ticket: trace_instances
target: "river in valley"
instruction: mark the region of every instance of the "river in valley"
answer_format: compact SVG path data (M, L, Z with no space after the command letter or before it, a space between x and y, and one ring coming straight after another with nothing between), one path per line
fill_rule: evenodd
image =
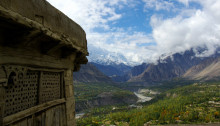
M153 98L145 96L140 93L136 92L133 93L138 97L138 101L136 102L143 102L141 103L148 101L149 101Z
M150 91L152 92L150 93L155 93L153 91L144 89L140 89L137 91L136 89L136 92L132 92L138 97L138 99L137 103L141 103L149 101L153 98L151 97L145 96L142 94ZM75 118L78 119L82 117L84 117L82 116L86 113L84 112L79 112L81 113L76 113ZM140 108L141 108L143 107L135 104L131 104L133 105L129 105L129 107Z
M86 113L82 112L84 113L76 113L75 118L78 119L82 117L84 117L82 116Z

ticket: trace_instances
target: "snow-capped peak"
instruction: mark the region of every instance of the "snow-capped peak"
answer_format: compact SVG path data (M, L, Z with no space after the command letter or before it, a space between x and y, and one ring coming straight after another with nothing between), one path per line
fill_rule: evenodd
M108 51L103 49L92 46L90 46L89 51L89 56L87 57L89 61L89 62L93 62L104 65L120 64L122 63L126 65L131 66L135 65L136 63L131 62L126 59L126 57L119 53L113 52Z

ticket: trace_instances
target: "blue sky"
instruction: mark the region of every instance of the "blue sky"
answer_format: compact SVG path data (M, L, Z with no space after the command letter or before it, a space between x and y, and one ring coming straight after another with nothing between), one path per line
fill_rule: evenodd
M197 47L204 47L208 49L202 55L198 53L198 56L207 56L213 54L216 48L220 46L220 0L46 0L49 2L68 16L81 26L86 31L88 43L88 49L90 53L90 57L98 56L98 54L104 50L106 55L115 54L114 58L122 55L126 61L132 64L140 64L143 62L154 62L163 54L170 55L177 52L183 52L188 49L195 48L195 53ZM91 60L95 58L88 58Z

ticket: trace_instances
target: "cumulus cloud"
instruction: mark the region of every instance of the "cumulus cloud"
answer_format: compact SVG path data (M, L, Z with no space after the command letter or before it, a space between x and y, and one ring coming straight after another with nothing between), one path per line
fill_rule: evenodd
M216 48L220 46L220 38L219 27L220 23L219 20L220 16L219 11L220 1L216 0L209 0L203 1L205 0L197 1L199 0L195 1L198 2L204 7L200 10L197 10L190 15L192 16L187 17L186 19L184 15L177 15L176 17L168 19L161 19L161 17L156 15L152 16L151 20L151 24L153 28L153 37L155 41L157 44L157 49L161 54L171 52L175 53L178 52L182 52L191 48L201 47L207 49L206 53L198 54L198 56L206 56L210 55L214 53Z
M93 42L89 44L92 46L95 46L101 48L102 48L110 52L119 53L124 55L127 59L129 61L133 63L137 63L144 62L145 58L143 57L148 54L150 51L143 46L141 45L148 45L152 43L153 41L151 35L146 35L145 33L139 32L130 33L126 31L122 30L117 30L117 31L105 33L92 33L87 36L88 41L92 41Z
M79 24L88 32L98 27L106 29L109 29L108 23L111 21L117 20L117 19L121 18L121 14L119 14L115 12L115 8L120 6L121 7L128 2L125 0L64 0L66 1L60 0L46 0L49 2L60 10L64 13L69 17L75 21Z
M129 7L135 7L138 2L131 0L65 0L65 2L62 0L47 0L52 4L83 27L87 34L88 45L89 47L89 51L92 51L93 47L101 48L113 53L117 53L126 57L128 62L133 62L138 63L144 61L143 55L145 55L149 52L143 45L147 44L152 43L152 39L151 35L149 35L143 32L135 32L132 27L126 29L117 27L110 27L108 23L114 21L116 21L121 18L122 14L117 13L115 9L120 9L124 7L124 6ZM106 32L95 32L94 29L97 28L102 28Z
M184 6L170 18L163 14L154 14L150 19L150 24L152 28L152 33L134 31L134 28L115 27L111 27L110 23L120 21L124 14L118 12L117 10L123 9L125 7L133 7L135 9L137 3L136 0L60 0L47 0L83 27L87 34L89 49L92 47L101 48L113 53L123 55L126 60L127 61L138 64L144 62L154 62L163 54L171 54L184 51L193 48L198 52L195 48L202 47L208 49L201 54L197 53L197 56L208 56L214 53L216 48L220 46L220 0L178 0L174 1L168 0L139 0L144 3L143 12L148 15L147 9L153 9L156 11L165 11L169 12L177 9L175 6L176 2L181 4ZM197 3L202 7L194 8L196 7L190 8L191 3ZM94 30L97 28L101 28L103 32L98 32Z

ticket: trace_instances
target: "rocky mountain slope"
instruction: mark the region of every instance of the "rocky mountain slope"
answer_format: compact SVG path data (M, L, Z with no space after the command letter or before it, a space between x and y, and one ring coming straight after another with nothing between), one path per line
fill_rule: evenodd
M74 72L73 75L73 80L77 82L112 82L112 80L101 72L93 65L89 63L88 63L84 65L81 65L81 68L79 72Z
M204 77L210 72L207 72L215 69L218 68L217 60L216 63L210 63L215 60L215 58L219 56L220 54L218 51L213 55L209 57L197 57L193 50L189 50L182 53L178 53L174 54L171 56L163 56L158 60L157 64L150 64L144 63L140 65L132 67L128 66L124 64L115 64L117 63L106 64L90 63L89 67L93 66L93 68L90 68L87 66L90 70L87 70L83 67L78 78L80 78L85 82L91 82L90 79L91 79L96 82L101 81L108 81L121 82L146 83L150 84L157 83L163 81L171 80L177 77L181 77L184 75L185 78L194 79L198 79ZM213 74L212 77L207 77L207 79L211 79L215 76ZM214 71L216 72L211 72L214 74L218 75L218 72ZM94 70L96 66L97 70ZM190 70L188 70L192 67L194 67ZM209 64L212 65L208 67ZM102 72L97 72L98 70ZM207 69L204 68L209 67ZM93 71L93 73L90 72ZM91 75L90 77L88 76Z
M131 70L132 67L124 64L122 63L118 64L114 63L108 64L103 65L105 64L100 64L92 62L90 63L92 64L103 73L106 75L110 77L115 76L121 76L125 74L126 73Z
M113 86L114 84L110 78L98 70L93 64L89 63L85 64L87 65L81 65L81 67L80 71L76 72L73 73L73 77L75 82L79 82L74 84L76 103L76 111L78 112L95 107L99 107L108 105L127 104L131 104L136 103L137 99L137 98L132 92L120 89L120 88Z
M143 63L143 64L136 66L132 67L128 72L121 76L120 75L112 76L111 77L112 80L116 82L125 82L129 80L131 78L139 75L145 71L145 70L149 65L150 64Z
M121 78L125 79L124 80L124 81L133 82L146 82L150 83L155 82L159 82L161 81L173 79L173 78L182 76L188 69L195 65L199 64L204 59L197 57L195 57L195 53L191 50L184 52L183 54L177 53L171 56L169 56L163 59L164 60L159 59L157 64L143 64L132 68L131 71Z
M193 80L220 80L220 57L216 58L215 58L211 57L213 58L208 58L208 59L195 66L194 66L187 71L183 76L183 78L185 78Z

